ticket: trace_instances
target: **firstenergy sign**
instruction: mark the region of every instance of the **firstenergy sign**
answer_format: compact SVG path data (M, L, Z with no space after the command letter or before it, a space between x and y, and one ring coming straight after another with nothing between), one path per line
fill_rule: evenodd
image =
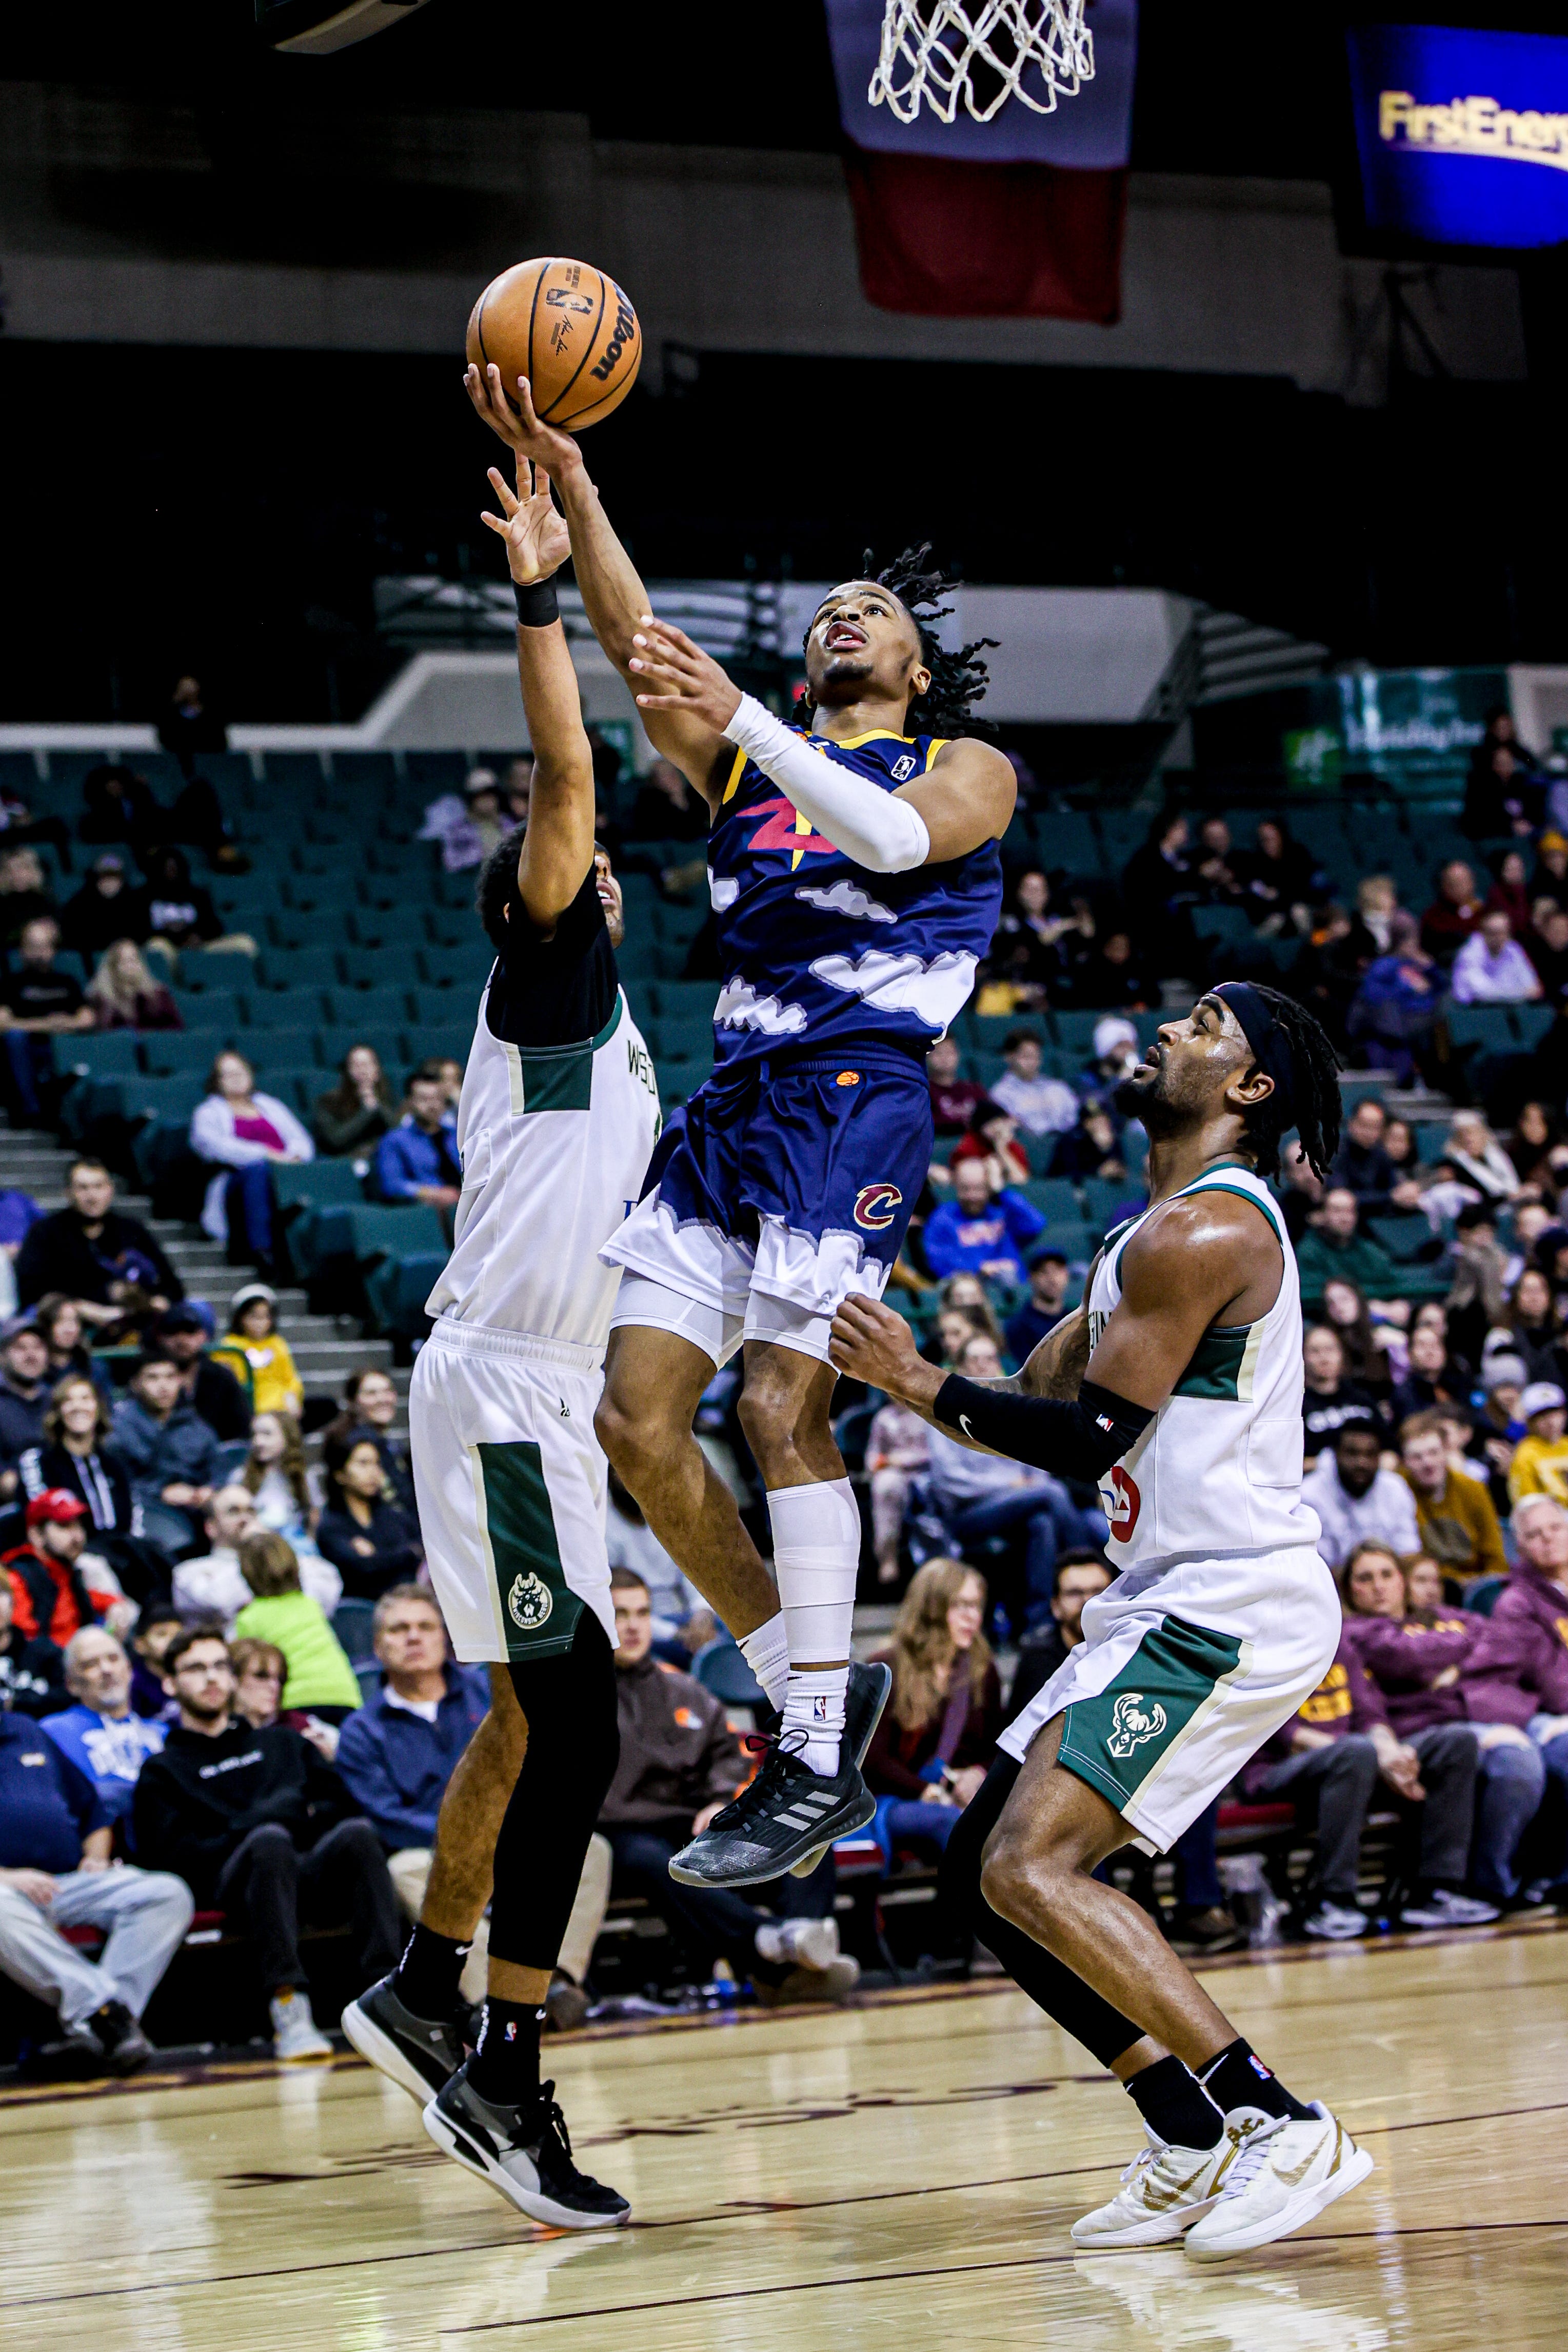
M1568 114L1503 106L1495 97L1472 95L1443 103L1421 103L1410 91L1385 89L1378 95L1378 133L1385 144L1521 161L1568 171Z
M1522 251L1568 244L1568 38L1419 25L1362 24L1347 27L1346 43L1364 219L1369 232L1387 235L1396 249Z

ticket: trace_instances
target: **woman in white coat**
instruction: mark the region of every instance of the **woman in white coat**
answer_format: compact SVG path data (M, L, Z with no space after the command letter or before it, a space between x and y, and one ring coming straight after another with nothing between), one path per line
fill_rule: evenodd
M277 1097L256 1090L254 1070L240 1054L227 1050L217 1056L209 1077L207 1094L192 1117L189 1138L193 1152L215 1170L207 1192L202 1221L204 1229L215 1239L226 1242L232 1234L244 1244L244 1254L269 1272L272 1268L274 1209L268 1170L273 1163L296 1164L312 1160L316 1152L310 1135L292 1111Z

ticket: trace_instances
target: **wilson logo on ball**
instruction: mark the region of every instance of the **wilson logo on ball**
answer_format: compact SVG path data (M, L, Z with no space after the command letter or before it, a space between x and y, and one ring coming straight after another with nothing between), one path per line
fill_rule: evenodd
M878 1183L861 1188L856 1198L853 1213L856 1223L867 1230L881 1230L891 1226L894 1221L894 1213L902 1205L903 1196L899 1188L889 1183Z
M601 358L591 371L591 376L601 382L606 381L622 357L623 349L633 339L637 331L635 316L624 294L617 286L615 291L618 306L613 335Z

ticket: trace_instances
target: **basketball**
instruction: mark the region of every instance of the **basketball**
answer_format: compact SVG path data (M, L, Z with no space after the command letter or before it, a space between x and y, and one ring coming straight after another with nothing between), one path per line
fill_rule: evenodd
M613 281L590 264L551 256L518 263L498 275L481 294L469 318L466 335L467 359L482 369L494 362L514 406L517 377L527 375L539 421L578 431L604 418L619 405L637 378L642 349L641 327L628 297Z

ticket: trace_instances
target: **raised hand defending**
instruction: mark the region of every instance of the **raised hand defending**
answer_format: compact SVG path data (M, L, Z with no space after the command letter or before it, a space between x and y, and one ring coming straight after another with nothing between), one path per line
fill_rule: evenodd
M517 489L515 495L497 468L487 468L487 477L500 502L502 514L482 511L482 521L505 540L512 579L520 586L533 585L552 576L571 552L568 525L552 502L549 478L543 466L531 462L519 446L516 459Z

